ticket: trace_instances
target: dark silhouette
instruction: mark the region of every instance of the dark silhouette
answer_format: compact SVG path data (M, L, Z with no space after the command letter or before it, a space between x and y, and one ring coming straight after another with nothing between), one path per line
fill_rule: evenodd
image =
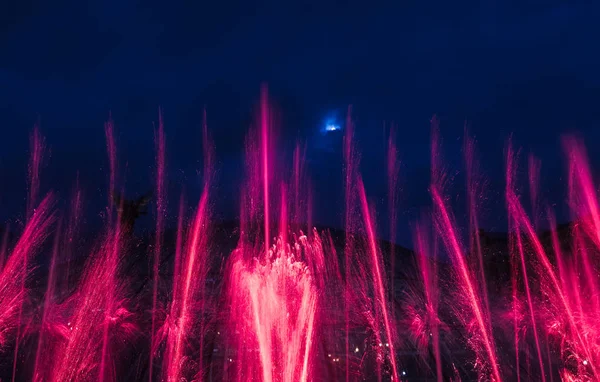
M132 233L136 219L142 215L146 215L148 211L147 208L152 196L152 192L147 193L134 200L124 199L121 194L114 192L112 194L113 202L117 209L119 216L122 232Z

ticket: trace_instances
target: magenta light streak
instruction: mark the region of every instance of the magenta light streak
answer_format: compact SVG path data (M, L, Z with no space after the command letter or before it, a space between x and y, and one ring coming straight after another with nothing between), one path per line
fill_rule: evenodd
M431 274L429 260L436 261L436 256L430 249L430 244L431 238L425 235L425 224L420 224L416 226L414 243L415 242L416 255L418 258L418 266L420 271L426 298L426 311L431 324L434 354L436 365L436 377L438 382L443 380L441 357L440 353L438 316L437 307L438 303L433 278L436 276Z
M439 215L441 230L440 234L444 240L458 266L461 278L464 284L469 302L475 316L477 325L484 342L485 349L488 355L493 374L494 381L501 381L497 360L491 336L488 332L481 306L474 287L466 264L464 260L464 255L455 233L453 225L443 199L435 186L431 190L434 202L439 211Z
M520 365L519 360L519 345L520 341L519 334L519 320L520 314L519 309L519 299L517 283L518 266L515 257L516 257L515 250L511 247L511 256L510 260L511 264L511 283L512 299L511 304L512 308L514 341L515 357L515 365ZM521 374L520 367L516 367L516 373L517 381L520 382L521 380Z
M79 179L70 194L56 206L64 206L64 223L51 232L55 218L51 195L42 199L40 175L46 148L37 126L32 134L23 220L11 221L12 233L6 228L0 244L0 350L7 358L0 378L39 381L109 382L121 380L280 382L335 380L411 380L426 377L439 381L477 378L499 382L503 379L582 382L598 380L600 356L600 211L597 183L581 140L565 138L567 203L571 223L558 225L553 207L545 205L540 161L529 155L523 178L518 177L517 156L510 145L507 150L504 194L486 193L484 176L475 157L475 140L465 135L463 165L458 169L441 160L437 120L433 118L430 195L433 209L426 205L412 235L415 253L377 238L379 228L395 241L402 227L399 221L400 165L395 128L384 132L379 168L362 170L381 171L385 194L374 200L363 183L357 133L349 107L340 155L343 171L337 204L318 199L324 189L312 186L309 171L314 166L312 145L298 142L277 146L276 113L263 86L255 123L247 137L243 162L248 176L239 183L239 227L218 222L221 203L219 167L208 133L205 110L202 117L203 170L192 208L181 195L178 218L167 216L166 140L162 109L154 131L155 159L153 179L156 207L144 223L153 233L125 229L144 209L129 215L131 203L116 193L123 190L112 118L105 123L108 189L112 206L100 212L104 225L90 238L93 219L83 214L95 204L85 204ZM505 204L509 236L484 232L487 207ZM332 228L321 233L312 224L313 217L330 211L313 210L313 198L318 209L345 208L338 216L345 231ZM389 208L378 221L375 205ZM43 244L54 233L54 243Z
M112 221L113 201L113 193L116 192L116 177L117 157L115 140L114 133L114 124L111 115L108 120L104 126L107 148L108 157L109 161L109 177L108 200L108 219L109 225Z
M550 285L557 294L558 298L557 302L564 310L571 329L575 334L575 339L581 346L589 361L589 365L592 370L596 374L590 351L584 340L579 328L576 324L574 313L570 303L562 288L551 263L542 244L536 234L532 224L527 217L519 200L514 192L509 192L507 196L507 200L509 208L515 220L516 225L515 229L522 229L531 242L533 250L551 283ZM507 185L507 189L512 189L512 185Z
M261 92L261 101L260 110L261 117L260 121L261 125L262 166L263 184L264 221L264 241L265 253L268 253L270 245L270 229L269 222L270 216L269 205L270 201L269 196L269 156L270 152L269 147L270 124L268 98L268 91L266 85L263 85Z
M48 312L53 301L55 292L55 276L58 256L59 254L61 235L60 222L55 234L50 267L47 284L46 291L44 296L41 321L33 371L33 382L42 381L46 379L47 365L42 365L42 357L43 347L49 345L45 340Z
M531 289L529 285L529 280L521 234L518 229L509 229L509 234L516 236L516 248L518 252L521 265L521 271L523 275L523 281L525 289L528 308L534 335L535 344L542 381L546 382L545 371L542 356L535 315L531 293ZM514 197L513 192L514 180L516 168L515 163L515 158L513 155L511 146L509 145L506 164L506 169L507 199L510 199ZM515 222L512 209L508 206L509 216L511 220L510 228L519 226Z
M39 126L36 125L30 139L30 150L29 173L29 177L28 181L29 185L29 195L27 201L27 217L30 217L33 212L33 208L37 204L40 185L40 169L45 156L46 148L45 141L39 130Z
M180 373L177 366L173 364L173 358L180 341L178 324L179 316L179 306L182 274L181 265L183 252L184 230L184 211L185 203L183 195L180 196L177 224L177 231L175 247L175 251L174 266L172 284L172 294L170 304L169 314L164 325L166 333L166 342L163 368L165 371L163 376L169 381L170 376ZM150 350L155 353L156 348Z
M536 222L539 217L540 182L541 174L541 161L532 155L528 155L528 177L529 183L530 199L532 210L532 214Z
M345 372L346 382L348 382L350 377L350 349L349 345L350 319L349 314L350 272L352 252L351 241L348 235L354 231L353 219L355 195L353 185L355 178L355 166L358 166L353 140L352 108L348 107L346 122L346 133L344 136L344 161L346 167L344 175L345 177L345 222L346 240L344 250L344 271L345 275L344 296L345 326L345 344L346 368Z
M383 317L386 335L390 350L390 359L392 366L393 372L392 376L394 380L399 380L399 375L396 360L396 356L394 348L394 343L395 337L392 333L392 329L386 302L387 300L385 291L384 278L382 272L380 255L377 247L376 240L375 231L363 183L362 178L358 177L357 181L358 185L359 198L368 238L371 260L372 271L376 282L376 290L378 294L380 307Z
M482 310L481 303L474 285L471 273L465 261L465 256L457 236L455 227L448 208L441 193L441 186L443 183L444 174L439 167L438 159L439 153L439 144L437 134L437 118L432 121L433 128L432 151L432 184L430 190L435 208L437 209L435 216L437 220L438 228L438 232L450 254L452 259L456 265L460 278L461 285L465 291L466 297L475 317L478 330L483 340L483 344L488 357L490 365L492 369L492 377L497 382L501 381L500 373L492 336L488 331L489 326L485 320L485 315Z
M49 229L55 217L51 209L53 201L53 195L48 195L40 203L28 221L18 241L10 253L6 262L0 273L0 346L5 346L9 339L9 335L21 325L20 318L20 312L23 301L27 298L27 292L23 287L23 283L30 275L30 269L22 265L29 264L27 260L35 254L49 233Z
M71 270L71 263L73 254L76 249L76 245L80 227L82 217L83 195L79 182L79 172L77 175L75 184L73 188L69 211L69 215L66 232L67 236L64 241L63 254L62 258L66 263L66 267L62 289L63 288L67 290L70 288Z
M390 302L393 302L394 290L394 283L396 254L395 251L396 247L397 213L398 195L400 186L399 182L400 162L398 158L398 150L396 146L396 132L393 126L390 131L388 139L387 158L388 201L390 244L389 250L390 252L390 269L391 267L389 288ZM393 311L391 313L392 317L394 316Z
M104 319L102 325L102 348L100 362L100 366L98 372L98 381L102 382L107 378L106 373L107 365L109 354L109 328L110 322L109 318L115 308L115 293L114 289L116 285L116 275L118 264L118 260L121 243L121 229L120 224L121 218L116 223L115 231L110 233L111 239L106 254L107 260L105 265L107 269L106 290L106 301ZM78 349L81 351L84 349Z
M149 362L149 381L152 382L154 370L153 366L154 362L154 352L155 346L157 298L159 278L159 272L160 256L162 248L164 221L166 212L165 207L165 141L162 111L159 108L159 117L158 128L155 132L156 158L156 227L152 266L153 273L151 323Z
M45 151L46 150L44 138L42 137L38 126L36 126L30 139L30 149L29 174L29 195L27 201L27 217L29 220L35 212L34 207L36 205L40 186L40 171ZM12 380L14 382L17 368L17 361L19 350L19 346L21 339L21 324L17 328L16 341L14 354ZM23 257L23 268L27 269L29 266L27 257ZM19 307L18 321L21 322L22 316L22 301ZM25 274L23 274L23 279L21 279L23 294L25 293Z
M465 141L464 150L466 169L467 190L470 231L472 236L471 240L475 245L471 245L472 249L476 254L478 262L477 266L479 270L479 281L481 284L481 291L486 322L490 323L490 306L482 252L481 239L479 234L480 230L478 215L478 199L481 195L481 185L482 181L480 178L478 163L475 157L475 140L469 136L465 128Z
M5 226L5 231L3 235L2 236L2 241L0 245L0 272L4 266L5 263L8 250L8 245L10 228L10 224L7 223Z
M208 253L207 253L209 221L209 199L211 182L212 162L213 155L211 143L208 138L206 124L203 125L204 148L204 173L203 190L197 206L193 223L188 234L185 252L183 261L177 260L175 278L182 277L174 286L171 314L171 319L175 327L174 332L169 330L169 357L166 368L166 375L167 381L178 381L183 377L182 364L186 359L185 349L186 343L190 340L191 328L196 319L193 307L196 301L198 287L203 291L207 269ZM202 376L202 365L200 362L197 373ZM202 340L199 341L202 347Z
M192 314L191 306L193 302L193 296L195 289L196 277L203 281L203 264L199 264L204 261L205 251L203 247L205 233L203 227L205 223L205 217L208 199L208 192L204 191L200 199L197 209L196 214L189 238L190 243L186 255L186 261L183 270L183 283L181 286L181 308L178 316L179 322L179 326L176 334L176 338L173 355L168 372L168 381L178 381L180 377L184 343L187 340L189 327L193 319Z
M50 226L54 220L54 214L50 211L53 197L48 194L32 213L19 240L12 251L0 274L0 346L5 345L9 334L16 328L15 346L13 362L12 380L15 380L18 366L18 353L21 336L23 305L29 295L25 284L30 275L31 269L30 260L48 234Z

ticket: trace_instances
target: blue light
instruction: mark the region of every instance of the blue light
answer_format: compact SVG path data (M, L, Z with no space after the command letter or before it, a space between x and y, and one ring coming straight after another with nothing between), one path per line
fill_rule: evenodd
M334 110L326 114L319 127L319 130L322 135L326 135L331 134L337 135L337 132L343 131L343 120L338 117L338 112Z

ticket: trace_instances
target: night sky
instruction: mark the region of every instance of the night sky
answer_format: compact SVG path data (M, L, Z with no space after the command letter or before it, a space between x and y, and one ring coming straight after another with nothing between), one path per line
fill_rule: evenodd
M119 162L127 165L126 188L133 196L151 187L154 161L153 124L157 119L159 105L164 110L171 199L176 200L182 187L192 199L201 191L197 170L201 168L201 115L206 105L209 127L217 149L218 196L214 209L220 219L234 219L237 214L237 184L242 178L243 139L253 119L261 83L266 82L281 117L280 133L285 143L299 137L308 143L310 169L315 185L315 215L319 224L333 226L341 224L340 134L321 134L324 122L331 114L343 119L347 106L352 103L368 193L377 204L381 220L385 221L384 125L397 124L402 171L400 242L409 240L408 224L428 203L430 118L439 115L447 163L458 171L464 124L476 138L489 189L482 222L487 229L506 230L502 217L503 155L506 140L512 132L515 145L542 158L543 193L550 203L561 202L566 186L560 178L566 173L560 143L561 134L574 131L586 139L595 169L600 169L600 158L593 146L600 137L600 52L598 48L600 3L589 1L531 1L431 2L425 1L363 2L268 2L128 1L124 0L78 1L7 0L0 7L0 219L22 216L24 207L28 135L38 119L51 151L42 175L42 189L56 189L65 200L79 169L90 211L98 211L106 200L107 172L103 124L111 111L118 131Z

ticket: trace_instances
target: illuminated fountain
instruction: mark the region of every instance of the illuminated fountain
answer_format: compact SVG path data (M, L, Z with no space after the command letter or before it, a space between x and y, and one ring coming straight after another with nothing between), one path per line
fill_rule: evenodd
M521 194L518 173L519 156L509 143L507 149L504 199L509 223L506 238L494 241L481 232L480 215L483 175L475 158L475 142L465 134L466 212L456 210L449 196L449 169L445 168L437 119L433 121L430 194L432 205L413 226L414 253L378 239L377 225L389 224L392 242L398 229L400 165L393 130L389 136L386 159L389 222L377 221L377 213L362 180L359 155L349 110L346 124L327 123L320 132L343 135L344 231L318 230L312 226L312 192L305 159L306 147L298 144L287 162L277 155L276 123L264 88L257 120L246 140L246 177L241 188L240 220L235 228L214 221L215 159L204 114L202 190L190 217L182 194L176 229L168 227L166 182L167 152L162 115L155 131L156 149L154 204L155 233L144 240L137 238L132 227L149 199L125 200L122 186L112 120L105 125L109 163L108 189L111 195L103 229L89 249L75 245L82 226L82 186L78 184L64 214L40 188L40 170L47 148L37 127L32 135L25 222L18 238L4 231L0 248L0 379L46 381L290 381L438 380L594 381L600 377L600 204L584 147L579 140L566 139L568 204L574 224L559 226L539 195L540 161L528 158L528 194ZM466 216L468 227L459 227L458 214ZM527 212L523 200L529 198L531 211Z

